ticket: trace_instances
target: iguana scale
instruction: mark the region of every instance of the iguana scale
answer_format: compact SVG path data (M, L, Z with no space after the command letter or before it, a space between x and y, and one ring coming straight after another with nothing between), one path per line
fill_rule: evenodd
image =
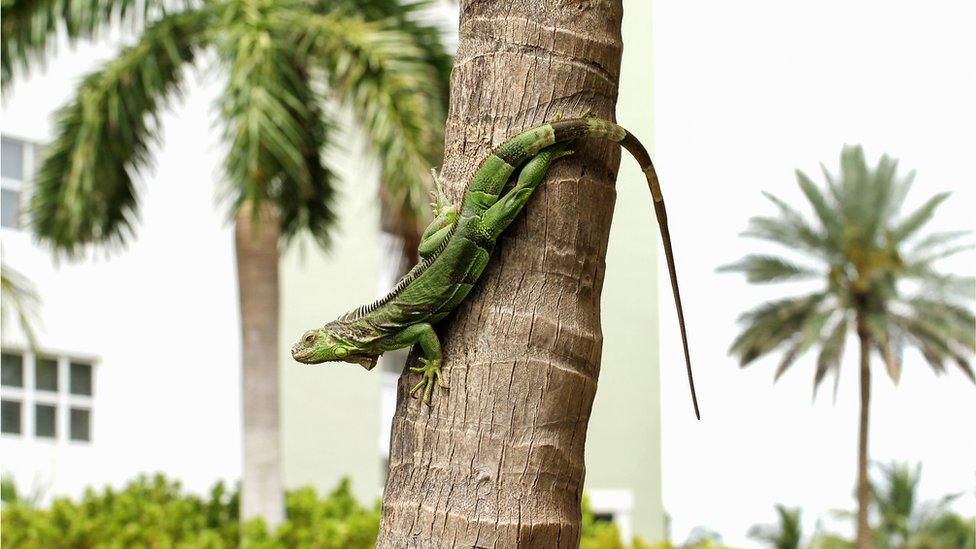
M416 397L422 391L424 401L429 404L434 385L448 386L441 372L441 348L434 326L452 312L469 293L485 269L498 238L522 210L554 160L572 153L564 149L568 142L585 137L603 138L618 143L636 159L645 175L650 189L659 226L676 307L688 377L696 415L700 417L695 393L685 326L672 251L665 207L656 173L646 148L625 129L610 121L585 116L581 118L556 121L525 130L496 147L482 163L466 186L460 209L446 205L442 193L438 193L435 219L423 234L419 248L421 260L387 295L372 303L353 310L320 328L307 331L291 350L296 361L309 364L336 361L358 363L368 370L374 367L379 356L386 351L417 345L420 365L410 370L423 376L409 393ZM506 191L506 185L518 169L515 185Z

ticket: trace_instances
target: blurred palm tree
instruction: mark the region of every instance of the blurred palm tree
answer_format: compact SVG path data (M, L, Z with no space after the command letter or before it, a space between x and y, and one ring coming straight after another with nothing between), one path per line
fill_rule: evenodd
M776 549L800 549L802 536L801 510L797 508L788 508L780 504L776 504L775 509L777 513L778 523L774 525L754 525L748 532L748 536Z
M260 516L273 528L283 515L278 428L278 260L281 246L305 230L326 247L334 221L335 177L323 160L323 152L333 139L335 110L322 107L327 99L350 109L379 163L384 211L409 233L426 213L428 170L439 163L451 59L442 46L438 28L417 21L427 2L402 4L397 0L202 0L198 2L155 0L4 0L2 7L2 76L4 86L50 53L62 35L70 42L94 38L116 25L139 35L136 41L81 81L74 96L55 116L55 136L38 171L28 211L29 223L42 241L70 257L83 253L86 244L124 245L133 235L138 203L134 179L151 162L151 145L159 136L159 113L182 89L187 67L212 58L227 81L219 105L226 144L224 206L235 227L241 309L244 442L242 519Z
M0 322L7 326L8 318L12 316L16 318L21 329L32 348L36 348L36 339L33 325L39 300L30 281L17 271L9 267L4 263L0 263Z
M774 376L778 378L808 350L819 345L814 382L814 392L829 371L835 375L835 389L847 333L855 332L860 344L860 405L857 498L858 502L857 548L869 548L868 508L870 503L867 448L870 393L870 357L873 348L896 384L901 374L903 347L914 345L937 374L945 373L947 363L955 363L968 378L976 381L969 357L976 348L976 325L970 303L974 297L974 278L941 273L936 266L937 261L969 247L954 245L966 232L938 232L922 237L919 232L949 194L938 194L907 215L899 214L914 175L897 175L897 161L883 155L875 168L868 168L861 147L844 147L838 178L823 170L827 189L821 190L805 173L797 171L798 182L815 213L816 223L809 223L802 214L774 195L765 194L778 207L779 217L753 217L746 235L779 244L805 256L813 264L808 266L776 255L750 255L720 270L745 272L749 282L758 283L819 279L825 284L819 291L763 304L739 317L743 329L730 348L743 367L780 348L785 352Z
M973 526L973 520L965 518L951 510L949 505L962 494L950 494L935 501L921 502L917 493L921 475L921 464L913 467L906 463L894 463L877 465L881 476L870 484L871 497L876 509L876 522L871 532L873 549L976 549L976 530ZM816 537L813 546L819 549L843 549L853 547L853 543L835 534L826 533ZM856 519L856 513L848 511L833 511L834 516L844 519Z
M917 491L921 474L921 463L912 468L908 463L895 463L877 465L881 472L880 482L871 482L871 494L877 508L879 523L873 530L875 547L882 549L976 549L976 533L971 522L950 511L949 506L960 494L951 494L933 502L920 502Z

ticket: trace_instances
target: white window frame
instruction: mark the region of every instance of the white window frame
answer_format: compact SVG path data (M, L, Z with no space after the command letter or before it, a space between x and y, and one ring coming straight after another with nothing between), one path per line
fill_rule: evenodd
M43 444L68 444L76 446L89 446L95 442L95 425L94 402L98 361L96 357L43 349L39 349L36 353L28 348L3 346L3 353L19 354L22 358L23 386L19 388L0 385L0 398L7 400L17 400L21 402L21 434L0 433L0 437L6 440L20 440ZM38 354L44 357L55 359L57 363L58 387L57 392L36 389L36 361ZM70 365L72 361L88 364L91 369L92 394L85 396L70 393ZM37 437L36 432L35 404L55 405L56 409L55 430L55 437ZM70 439L70 410L74 407L89 410L89 439L86 441Z
M11 179L0 176L0 188L17 192L19 196L18 227L14 228L4 226L0 227L0 230L18 233L23 232L23 216L25 191L29 182L33 181L36 171L37 152L40 145L33 141L15 136L4 134L3 138L10 141L15 141L19 143L23 146L23 158L21 159L23 168L22 179L20 180Z
M612 516L613 523L617 526L623 544L630 544L633 539L633 517L634 495L631 489L586 489L590 510L595 514Z

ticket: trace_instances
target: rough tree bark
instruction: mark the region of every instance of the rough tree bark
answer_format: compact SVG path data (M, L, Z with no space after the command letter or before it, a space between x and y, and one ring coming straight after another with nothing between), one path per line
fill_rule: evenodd
M278 242L279 238L277 218L272 208L262 212L257 223L252 223L251 208L245 204L235 217L235 239L242 332L242 368L243 466L241 497L241 521L261 516L269 528L275 528L285 517L281 474L279 412L278 340L279 330Z
M444 371L452 389L437 394L430 409L405 394L414 377L401 377L391 440L391 454L378 547L573 547L578 544L584 467L584 441L601 360L600 299L615 192L613 186L620 155L615 145L587 140L574 146L578 154L557 163L522 215L502 239L481 282L458 312L439 327L445 354ZM457 201L465 184L492 146L521 129L550 120L557 113L570 118L589 108L598 117L614 119L622 45L620 35L622 8L620 0L469 0L461 2L460 43L452 78L443 175L450 197Z

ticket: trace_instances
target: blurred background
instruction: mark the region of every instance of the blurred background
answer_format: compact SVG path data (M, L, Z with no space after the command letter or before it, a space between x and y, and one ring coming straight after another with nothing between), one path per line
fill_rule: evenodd
M790 282L781 287L750 285L743 276L716 270L751 253L764 253L769 244L740 236L750 218L778 212L761 192L769 191L814 219L793 171L799 169L824 186L819 164L838 174L842 146L861 144L869 167L885 153L899 160L899 173L917 172L903 211L913 211L938 192L951 192L925 231L972 230L976 186L976 3L821 2L802 5L770 1L696 2L624 0L623 59L617 120L651 147L668 203L703 416L698 423L690 412L676 322L642 174L631 161L622 159L602 307L605 355L587 441L585 526L611 539L757 548L792 527L804 545L853 538L858 420L857 347L851 336L837 368L814 398L815 353L803 356L773 384L781 353L743 369L728 350L741 330L738 315L765 302L816 287L823 282ZM162 473L189 494L207 495L218 480L233 488L242 476L241 322L234 228L221 196L233 133L221 49L204 51L185 70L183 88L159 103L155 139L147 139L146 168L134 171L132 236L71 250L35 236L25 217L45 153L70 126L53 115L75 97L80 82L141 36L124 23L90 40L79 40L4 80L2 103L2 250L5 273L5 310L18 295L28 311L29 334L11 313L4 318L0 468L20 499L42 509L58 497L81 498L86 488L123 487L142 474ZM337 97L324 102L331 124L324 164L334 178L334 220L326 248L301 232L280 249L278 309L281 479L287 491L309 486L322 495L338 485L368 513L382 491L401 355L390 356L371 374L354 365L301 366L289 357L290 344L303 332L385 292L402 270L404 238L391 228L388 207L402 198L385 190L376 132L362 126L364 106ZM897 384L875 363L870 427L871 477L884 487L899 475L911 487L915 509L957 515L973 530L976 445L974 385L962 369L947 365L945 375L935 375L920 352L907 349ZM456 49L458 8L454 2L434 2L411 11L408 18L436 31L446 53ZM973 254L968 249L939 263L942 271L973 276ZM84 207L94 209L118 196L93 197ZM4 34L14 32L5 13Z

